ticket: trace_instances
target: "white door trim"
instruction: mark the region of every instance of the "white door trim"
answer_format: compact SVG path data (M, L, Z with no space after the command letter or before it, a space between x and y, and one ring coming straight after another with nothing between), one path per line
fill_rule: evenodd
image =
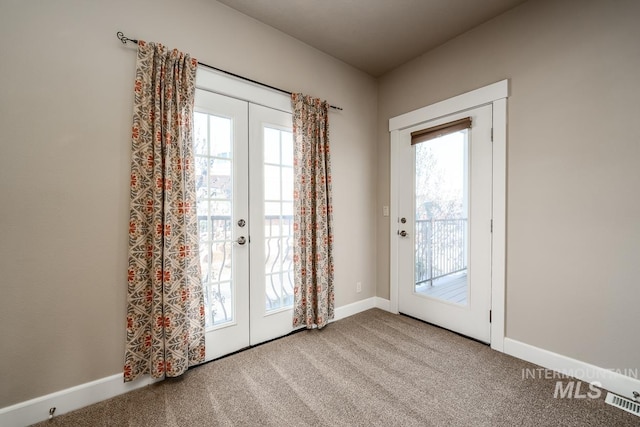
M506 223L506 132L507 120L506 99L508 95L508 80L503 80L492 84L419 109L389 119L390 143L390 227L389 231L390 241L390 301L389 308L391 312L398 313L398 240L397 236L398 200L398 182L399 158L398 149L401 130L432 120L469 109L491 104L493 108L492 126L493 130L493 143L492 210L493 224L492 247L491 308L492 312L491 335L491 348L503 352L505 333L505 269Z
M253 84L211 69L199 66L196 75L196 88L208 91L278 110L285 112L291 113L292 111L290 96L256 84Z

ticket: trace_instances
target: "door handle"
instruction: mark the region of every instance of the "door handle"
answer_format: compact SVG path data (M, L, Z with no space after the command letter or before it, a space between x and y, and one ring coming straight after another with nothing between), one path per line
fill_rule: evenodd
M402 236L400 237L405 237L409 234L404 230L400 231L398 231L398 235Z
M245 237L243 236L241 236L234 242L240 245L245 245L246 241L247 241Z

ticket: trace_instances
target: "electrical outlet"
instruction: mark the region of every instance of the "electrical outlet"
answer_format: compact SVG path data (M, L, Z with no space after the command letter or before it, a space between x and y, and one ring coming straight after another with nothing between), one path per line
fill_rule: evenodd
M389 206L383 206L383 215L384 217L388 217L390 215Z
M362 286L361 282L357 282L356 285L356 292L359 293L362 291Z

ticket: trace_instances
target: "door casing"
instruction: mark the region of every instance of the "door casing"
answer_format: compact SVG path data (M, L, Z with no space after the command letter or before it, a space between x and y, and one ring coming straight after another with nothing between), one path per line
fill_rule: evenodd
M506 145L508 80L503 80L492 84L416 110L389 119L390 145L390 225L389 229L390 249L390 311L398 314L398 274L399 270L398 257L397 223L398 215L398 172L400 167L398 151L401 130L442 117L485 105L491 104L493 108L492 127L493 150L492 155L493 170L492 177L492 212L493 228L491 248L491 309L492 313L491 332L491 348L504 352L505 322L505 260L506 238Z

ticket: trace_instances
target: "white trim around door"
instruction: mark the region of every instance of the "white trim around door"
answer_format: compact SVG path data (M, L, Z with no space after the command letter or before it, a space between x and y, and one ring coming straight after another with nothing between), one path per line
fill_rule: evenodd
M389 308L391 312L398 313L398 272L399 274L397 228L398 208L399 145L401 131L425 122L456 113L485 105L493 105L492 138L493 143L492 162L493 166L492 181L492 222L491 267L491 348L503 352L505 335L505 256L506 234L506 130L507 122L506 99L508 95L508 80L503 80L492 84L416 110L389 119L390 145L390 182L391 186L390 209L390 301Z

